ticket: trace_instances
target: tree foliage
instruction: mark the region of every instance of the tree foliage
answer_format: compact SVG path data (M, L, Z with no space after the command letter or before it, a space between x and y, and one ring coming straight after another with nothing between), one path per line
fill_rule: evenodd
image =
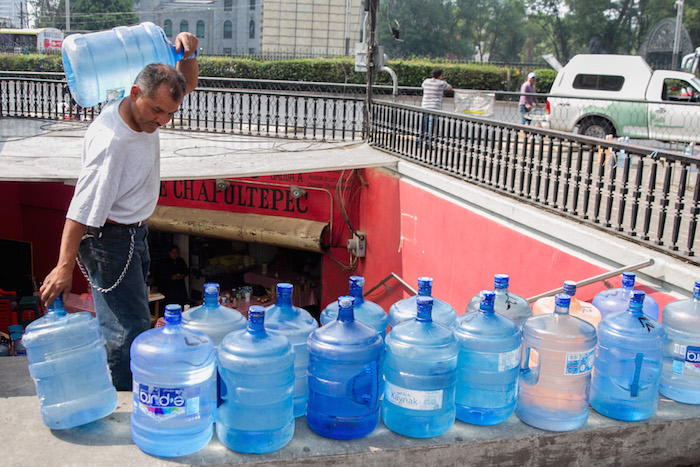
M112 28L116 26L131 25L139 22L138 18L133 9L134 3L129 0L70 0L70 31L98 31ZM40 27L54 27L65 30L66 26L65 0L30 0L36 12L36 24Z

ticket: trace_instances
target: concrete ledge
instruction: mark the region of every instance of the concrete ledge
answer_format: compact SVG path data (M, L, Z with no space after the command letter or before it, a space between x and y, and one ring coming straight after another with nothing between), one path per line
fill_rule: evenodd
M86 465L98 466L133 465L143 466L184 465L262 465L298 467L338 465L363 467L378 466L429 466L497 465L502 466L577 465L614 466L695 465L700 464L700 406L686 405L663 399L655 416L644 422L624 423L603 417L591 409L590 417L582 429L573 432L557 433L542 431L524 424L514 415L502 424L490 427L473 426L457 421L449 432L439 437L424 440L408 438L393 433L381 424L372 434L359 440L341 441L324 438L312 432L307 426L304 418L297 419L294 438L287 446L275 452L263 455L243 455L229 450L214 437L207 447L193 455L172 459L157 458L141 452L130 440L131 392L119 392L119 407L111 416L87 425L69 430L53 431L46 428L41 421L33 384L28 374L26 357L0 357L0 419L4 428L3 457L7 465L50 466Z

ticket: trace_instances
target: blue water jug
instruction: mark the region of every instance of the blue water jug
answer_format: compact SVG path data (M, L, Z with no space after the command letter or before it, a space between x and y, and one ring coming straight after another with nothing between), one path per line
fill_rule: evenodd
M558 294L555 298L555 313L536 316L528 319L522 329L523 352L518 382L519 386L516 405L516 414L523 422L540 429L552 431L565 431L577 429L585 423L588 417L589 409L588 399L593 357L597 339L595 326L569 314L570 295Z
M494 278L494 287L495 297L494 306L495 312L510 318L522 329L525 320L532 316L532 311L528 302L525 298L508 290L509 284L509 275L505 274L496 274ZM466 310L467 313L478 311L480 307L481 298L480 294L476 294L470 301ZM461 316L458 320L463 319L466 314Z
M57 299L49 306L46 314L28 325L22 340L26 349L29 365L29 371L34 381L39 400L41 417L46 426L52 429L67 429L95 421L112 413L117 407L117 392L112 383L111 375L107 362L106 349L96 319L86 312L66 314L60 294Z
M665 306L663 312L663 322L668 336L663 355L663 366L659 389L660 394L676 401L688 404L700 404L700 281L695 281L692 299L674 301Z
M308 378L309 396L306 420L309 427L315 432L323 436L336 439L351 439L363 437L372 432L379 422L380 381L382 374L383 339L375 329L355 319L353 313L354 297L345 296L338 299L339 311L337 319L314 331L308 338L309 363Z
M140 334L132 343L130 351L133 380L133 410L131 418L131 438L142 451L155 456L170 457L182 456L194 453L205 447L213 435L213 410L215 402L212 396L212 381L215 369L215 348L208 336L202 332L186 330L181 324L181 305L167 305L165 311L165 327L148 330Z
M627 312L609 315L601 321L598 327L598 339L591 380L590 405L598 412L611 418L628 421L643 420L653 415L658 405L658 390L661 373L663 348L666 341L666 333L663 325L643 314L642 310L645 292L634 290Z
M392 328L402 322L415 319L417 312L417 298L420 296L431 296L433 281L431 277L418 277L418 295L396 301L390 308L389 313L389 322ZM451 328L454 324L457 318L457 312L450 304L437 298L433 297L432 321Z
M137 76L144 67L152 63L162 63L174 66L182 57L183 51L177 52L174 45L169 42L163 30L151 22L145 22L135 26L119 26L110 30L86 34L71 34L62 43L62 60L68 86L77 104L84 107L91 107L103 102L128 95Z
M192 308L182 313L182 325L185 329L203 332L211 339L214 346L218 347L226 335L231 332L246 328L246 319L241 313L234 309L219 304L219 297L220 287L218 283L207 283L203 285L204 301L203 305ZM215 371L213 383L213 392L217 405L221 403L222 387ZM216 409L213 416L216 418Z
M306 411L308 392L307 373L309 362L309 357L307 349L307 337L318 328L318 323L306 310L292 305L292 299L293 285L288 283L279 283L276 288L277 294L276 303L266 308L265 328L271 333L284 336L289 340L294 350L295 363L294 367L296 376L294 394L294 416L299 417L305 415Z
M365 280L363 276L351 276L349 280L349 296L354 297L354 315L356 320L368 325L372 327L384 338L386 334L389 318L387 314L381 306L371 301L363 299L363 288ZM325 325L335 320L338 316L338 302L332 302L323 310L320 316L321 325Z
M592 301L592 305L596 307L600 311L602 319L611 314L627 311L634 287L635 281L635 274L631 272L624 272L622 276L622 284L621 288L615 288L602 291L597 294ZM643 313L654 320L659 320L659 308L658 304L652 297L647 295L644 301L643 309Z
M216 423L217 438L227 447L235 451L245 453L262 453L274 451L286 445L292 438L294 431L293 397L295 376L294 369L294 352L288 338L266 332L264 326L264 307L255 305L249 308L249 320L247 330L238 330L227 335L219 347L217 359L220 373L227 389L225 402L219 408Z
M479 425L494 425L506 420L514 411L516 402L517 384L521 354L521 331L511 319L495 313L494 306L495 292L486 290L481 292L481 301L479 311L468 313L453 330L459 344L458 377L456 389L456 418L464 422Z
M401 435L418 438L425 438L438 436L448 431L455 422L455 388L457 377L457 356L459 350L452 329L432 321L431 315L434 298L427 296L419 296L417 300L417 316L413 319L399 324L391 329L385 340L385 359L384 363L385 395L381 410L382 419L387 428Z

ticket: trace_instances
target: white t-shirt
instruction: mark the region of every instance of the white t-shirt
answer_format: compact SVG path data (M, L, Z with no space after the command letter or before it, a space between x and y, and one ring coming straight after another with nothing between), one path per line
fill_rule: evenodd
M120 100L116 100L105 107L88 129L84 140L81 172L66 217L87 226L99 227L105 224L106 219L123 224L130 224L146 220L153 212L158 200L160 185L160 147L158 129L153 133L133 131L118 113Z
M423 89L423 94L421 106L423 108L434 110L441 110L444 91L450 88L450 86L446 81L433 78L429 78L424 80L421 86Z

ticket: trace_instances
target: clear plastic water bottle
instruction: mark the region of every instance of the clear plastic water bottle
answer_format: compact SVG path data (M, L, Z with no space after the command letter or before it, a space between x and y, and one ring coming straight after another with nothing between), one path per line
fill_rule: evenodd
M236 330L245 329L246 325L246 320L242 314L236 310L219 304L219 298L220 288L218 283L206 283L203 288L204 292L204 304L182 312L182 325L185 329L203 332L211 339L214 346L218 347L226 335ZM220 384L220 379L215 371L213 382L213 393L218 406L220 404L223 389ZM216 419L216 410L213 415Z
M521 331L511 319L495 313L494 306L495 292L486 290L481 292L481 302L479 311L469 313L453 331L459 344L458 377L456 389L456 418L464 422L479 425L494 425L506 420L514 411L516 402L517 384L521 354Z
M391 329L385 340L385 359L384 363L385 395L381 408L382 419L387 428L401 435L418 438L427 438L441 435L451 429L455 419L455 388L457 377L457 361L458 349L457 342L451 329L432 320L433 297L419 296L417 300L417 316L412 320L401 323Z
M295 372L296 376L294 394L294 417L305 416L308 394L307 372L309 363L309 355L307 349L307 337L318 328L318 322L304 309L292 305L292 297L293 285L288 283L279 283L276 288L277 294L276 303L266 308L265 328L271 333L282 335L289 340L294 350L295 362Z
M213 409L215 405L212 395L212 381L215 369L215 348L208 336L202 332L187 330L181 325L181 305L167 305L165 309L165 327L148 330L140 334L132 343L130 351L133 380L133 410L131 418L131 438L140 449L148 454L164 457L176 457L194 453L205 447L213 435Z
M382 376L383 339L375 329L355 319L353 313L354 297L345 296L338 299L339 311L337 319L316 330L308 336L309 368L308 378L309 386L309 396L306 420L309 427L315 432L323 436L336 439L353 439L365 436L372 432L379 423L380 380Z
M226 399L219 409L216 424L217 437L225 446L235 451L245 453L262 453L274 451L286 445L292 438L294 431L293 397L294 393L294 353L288 338L266 332L264 326L264 307L255 305L249 308L249 320L247 330L238 330L227 335L219 347L217 359L219 370L227 388Z
M517 395L516 414L523 422L540 429L552 431L567 431L576 429L582 426L588 418L589 406L588 402L590 379L596 342L596 329L591 324L568 314L570 295L559 294L555 297L556 303L555 312L534 317L528 319L522 329L523 337L523 352L518 382L519 390ZM537 364L532 364L531 352L537 355Z
M532 316L532 311L528 302L525 298L508 290L509 284L509 275L505 274L496 274L494 278L494 291L496 295L494 305L495 312L511 318L521 330L525 320ZM466 309L467 313L479 310L481 299L480 294L476 294L470 301ZM463 319L466 314L461 316L458 320Z
M386 332L389 320L389 316L381 306L371 301L363 299L363 288L365 281L364 277L360 276L351 276L349 280L349 296L354 297L354 313L355 319L374 328L384 339ZM339 306L337 302L332 302L323 310L320 316L321 325L325 325L335 320L338 316Z
M415 319L417 315L417 299L421 296L431 296L433 279L429 277L418 277L418 295L396 301L390 308L389 313L389 322L392 328L402 322ZM433 297L432 321L451 328L454 324L457 318L457 312L450 304L437 298Z
M602 319L611 314L627 311L634 287L635 281L635 274L631 272L624 272L622 276L622 284L621 288L610 289L599 292L594 298L592 303L601 313ZM659 320L659 308L658 304L652 297L647 295L644 301L643 309L643 313L654 320Z
M62 43L62 60L68 86L77 104L83 107L91 107L106 101L127 95L137 76L144 67L152 63L163 63L173 66L183 58L183 51L177 52L174 45L169 42L163 30L151 22L145 22L135 26L121 26L110 30L86 34L71 34Z
M95 421L112 413L117 407L117 392L112 383L111 375L107 362L106 349L96 319L86 312L67 314L60 295L49 307L46 314L28 325L22 340L26 348L29 365L29 371L34 381L39 402L42 419L46 426L52 429L67 429Z
M607 316L598 326L598 340L591 379L590 404L598 412L611 418L628 421L642 420L651 417L657 409L659 380L661 373L663 348L666 341L666 333L663 325L643 314L642 308L645 295L643 291L634 290L627 312Z
M601 314L599 310L590 303L578 300L575 296L577 289L576 281L564 281L563 293L571 296L571 300L569 314L585 320L597 328L598 324L601 320ZM555 306L555 300L554 296L540 298L532 304L533 315L536 316L547 313L553 313Z
M695 281L693 291L693 298L671 302L664 307L663 314L663 322L667 332L668 338L664 349L662 374L660 380L659 392L666 397L676 401L688 404L700 404L700 281Z

